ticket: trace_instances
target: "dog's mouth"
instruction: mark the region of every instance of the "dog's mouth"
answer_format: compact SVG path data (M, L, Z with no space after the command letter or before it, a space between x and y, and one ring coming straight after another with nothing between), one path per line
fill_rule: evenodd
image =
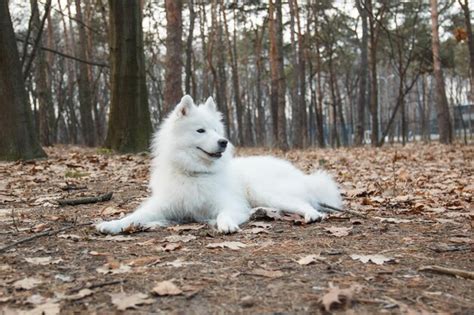
M206 151L199 147L195 147L198 149L208 155L209 157L219 159L217 158L221 158L222 156L223 151L220 151L212 153Z

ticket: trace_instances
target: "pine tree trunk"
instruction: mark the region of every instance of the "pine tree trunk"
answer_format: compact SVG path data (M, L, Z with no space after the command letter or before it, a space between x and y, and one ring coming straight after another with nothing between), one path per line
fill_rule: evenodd
M186 94L190 95L194 98L197 96L192 93L191 89L192 69L193 49L192 45L193 43L193 39L195 19L194 0L188 0L189 16L190 21L189 22L189 30L187 38L186 47L186 54L185 77L185 90Z
M96 138L95 125L93 119L92 112L93 108L91 80L89 65L81 62L79 65L79 74L78 79L80 111L81 117L81 126L85 144L88 146L96 146ZM79 31L79 41L77 44L78 56L83 60L88 60L87 51L87 36L85 26L81 25L78 27ZM81 4L81 0L75 0L76 10L76 19L83 23Z
M361 5L360 0L356 0L356 6L362 21L362 28L361 51L361 58L359 70L359 92L357 106L357 111L355 127L355 132L354 145L363 145L365 126L365 111L367 99L367 86L368 70L369 66L368 61L368 34L367 15L367 11Z
M123 153L144 151L148 149L152 130L147 95L145 68L143 45L142 18L141 6L139 1L109 0L110 10L110 44L111 66L111 85L112 89L110 113L106 146Z
M438 125L440 140L441 143L448 144L452 143L452 128L450 114L446 94L443 73L441 68L440 51L440 45L438 29L439 26L438 21L438 15L437 0L430 0L431 12L432 45L434 74L436 83L436 104Z
M26 92L17 45L8 6L8 1L0 1L0 113L0 160L7 160L30 159L47 156L41 147L34 127L32 115Z
M377 52L376 23L372 8L372 0L366 0L366 8L369 12L369 21L370 35L369 56L370 78L370 103L371 123L372 127L371 138L371 146L378 146L379 136L379 130L378 107L378 95L377 72Z
M164 104L164 114L166 115L174 106L178 104L183 95L182 88L182 70L183 66L182 59L182 0L166 0L165 2L167 26L166 27L167 32L166 43L165 77Z
M465 24L467 35L467 41L469 52L470 74L470 102L474 104L474 36L472 28L470 12L469 4L468 0L462 0L458 0L462 8L464 16Z

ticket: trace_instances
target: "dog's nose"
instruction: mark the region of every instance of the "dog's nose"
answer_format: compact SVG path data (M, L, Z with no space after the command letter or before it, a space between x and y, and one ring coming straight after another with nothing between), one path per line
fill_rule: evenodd
M218 144L220 148L226 148L228 143L228 141L224 139L220 139L222 140L218 140Z

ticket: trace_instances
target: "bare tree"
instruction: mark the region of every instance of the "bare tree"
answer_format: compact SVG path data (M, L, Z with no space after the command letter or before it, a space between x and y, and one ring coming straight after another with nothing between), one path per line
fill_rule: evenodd
M357 9L361 18L362 28L362 36L360 44L361 56L360 55L359 80L359 90L357 106L357 110L355 128L355 132L354 145L362 145L364 139L365 121L365 112L367 96L367 88L368 70L369 66L368 61L368 34L367 11L363 7L361 3L362 0L355 0Z
M195 18L196 14L194 8L194 0L188 0L189 18L190 19L189 24L189 29L186 44L186 53L185 76L185 90L186 94L193 94L191 91L192 68L193 50L193 39L195 22ZM192 95L193 98L196 98L196 95Z
M182 70L183 66L182 57L182 0L166 0L165 2L167 26L166 27L167 32L166 43L165 79L164 102L164 114L168 113L180 100L183 94L182 89Z
M32 159L46 156L39 143L33 122L31 111L26 92L23 78L19 54L7 1L0 1L0 110L2 114L0 116L0 160Z
M142 9L139 1L109 0L110 10L110 38L111 70L111 86L112 90L110 114L106 144L109 147L120 152L136 152L148 150L152 130L147 96L143 42L142 19Z
M470 74L470 101L474 103L474 36L472 28L470 11L469 4L469 0L458 0L459 3L463 11L467 36L467 41L469 52Z
M436 104L438 125L440 138L440 142L446 144L452 143L452 128L448 103L446 95L444 79L443 73L441 68L440 51L440 43L438 30L439 26L438 21L438 5L437 0L430 0L431 12L432 45L433 59L433 68L436 84Z

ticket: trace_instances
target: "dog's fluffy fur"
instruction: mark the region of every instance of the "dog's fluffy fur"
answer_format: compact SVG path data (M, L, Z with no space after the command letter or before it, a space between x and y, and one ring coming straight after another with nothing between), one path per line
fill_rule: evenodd
M190 96L186 95L166 119L155 136L152 147L153 157L150 186L152 193L151 197L140 205L133 213L119 220L99 223L96 228L103 233L117 234L132 224L146 227L161 226L184 222L205 222L217 225L218 230L225 233L236 232L241 224L247 221L252 207L269 207L302 215L308 223L324 218L324 214L317 210L321 202L339 208L342 203L340 194L336 184L327 173L320 171L307 175L286 161L268 156L260 156L233 158L231 144L225 139L221 113L217 111L214 101L210 97L204 105L196 106Z

